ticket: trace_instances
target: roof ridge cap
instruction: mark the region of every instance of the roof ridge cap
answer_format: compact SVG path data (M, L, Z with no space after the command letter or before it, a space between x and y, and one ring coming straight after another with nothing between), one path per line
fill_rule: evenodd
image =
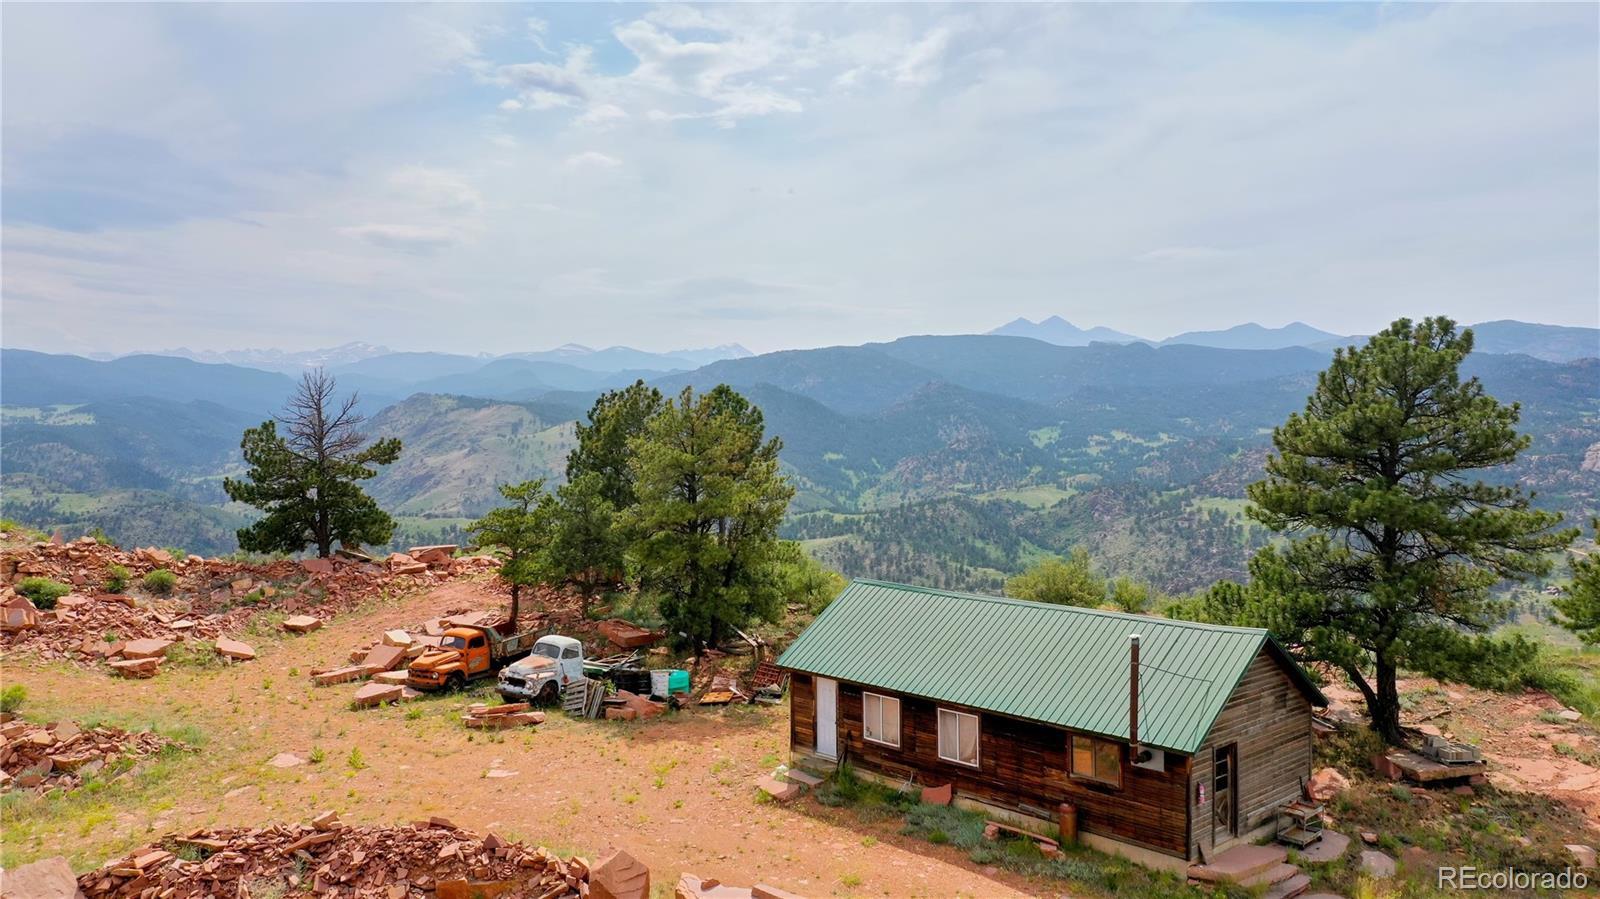
M1092 615L1132 621L1148 621L1160 624L1241 634L1266 636L1268 632L1266 628L1226 625L1068 605L1043 602L1018 598L951 590L859 577L851 579L851 586L858 583L956 599L973 600L1045 610Z

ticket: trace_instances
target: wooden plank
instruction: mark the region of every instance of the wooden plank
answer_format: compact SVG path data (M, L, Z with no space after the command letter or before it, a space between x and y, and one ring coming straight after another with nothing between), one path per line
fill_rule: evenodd
M1128 766L1124 749L1123 787L1119 788L1069 777L1068 730L968 709L980 715L979 765L975 768L938 758L937 719L938 703L901 695L901 731L899 748L863 740L861 686L841 682L839 696L840 746L856 766L900 779L911 778L922 785L952 784L959 793L1019 811L1024 807L1054 809L1059 803L1069 802L1078 808L1079 829L1145 846L1180 857L1184 855L1188 828L1186 796L1189 781L1188 758L1168 753L1164 772ZM793 699L792 738L797 746L811 746L813 711L808 701L810 685L800 686L798 674L791 688Z
M1213 841L1213 754L1216 749L1233 743L1237 750L1235 780L1238 797L1238 828L1241 835L1269 821L1276 809L1298 798L1311 771L1313 746L1310 703L1276 662L1264 650L1252 663L1220 713L1206 741L1193 759L1189 797L1192 808L1191 843L1208 852L1224 835ZM1205 803L1197 802L1198 784L1206 785Z

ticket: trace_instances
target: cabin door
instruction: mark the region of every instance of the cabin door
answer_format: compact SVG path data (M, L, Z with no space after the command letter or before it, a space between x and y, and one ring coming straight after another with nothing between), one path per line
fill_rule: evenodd
M1213 844L1224 842L1237 835L1237 755L1236 744L1229 744L1214 750L1212 773L1212 830Z
M816 754L828 759L836 759L838 754L837 739L837 682L831 679L818 677L815 682L816 704Z

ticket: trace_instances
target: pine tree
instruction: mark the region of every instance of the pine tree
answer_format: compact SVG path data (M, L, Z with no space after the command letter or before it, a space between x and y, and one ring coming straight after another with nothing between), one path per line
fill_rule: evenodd
M1526 644L1498 644L1482 636L1503 617L1507 605L1488 594L1496 583L1548 570L1546 553L1569 542L1573 532L1555 531L1560 515L1531 508L1531 495L1517 486L1469 480L1468 474L1509 464L1530 441L1515 431L1520 407L1496 402L1475 379L1461 380L1458 367L1472 349L1472 331L1458 332L1448 318L1432 318L1416 324L1401 318L1360 348L1338 349L1302 413L1296 413L1274 432L1266 479L1249 486L1250 515L1272 529L1299 535L1280 551L1265 549L1250 564L1257 588L1233 598L1260 620L1269 621L1308 658L1328 661L1342 669L1365 698L1373 729L1392 745L1402 743L1396 679L1401 668L1453 680L1481 679L1507 653L1521 652Z
M577 482L584 473L596 475L599 494L617 510L632 506L636 501L633 485L634 475L630 466L630 441L641 435L650 419L662 409L665 400L658 389L646 386L641 380L623 389L610 391L596 399L588 414L588 424L579 423L576 428L576 445L568 457L566 475L568 483Z
M1574 553L1569 564L1572 582L1553 603L1560 615L1559 623L1576 634L1585 644L1600 645L1600 559L1593 553ZM1600 538L1600 517L1590 522L1596 533Z
M552 532L548 546L544 550L546 570L551 580L575 584L580 590L583 611L587 613L590 602L597 593L616 586L624 579L626 539L617 523L617 510L605 495L605 481L601 474L592 471L580 473L576 479L559 488Z
M510 622L513 630L519 618L521 588L549 581L550 577L545 549L551 541L556 513L556 500L544 490L543 478L515 484L504 484L497 489L508 504L494 509L467 527L482 547L495 547L501 556L500 577L511 586Z
M306 374L280 417L285 433L280 435L273 419L245 431L240 449L249 468L245 480L224 479L224 489L230 499L264 510L266 516L236 533L242 550L262 552L298 552L312 544L322 558L330 555L336 540L342 545L382 545L388 543L396 524L356 482L376 476L375 466L394 463L401 452L401 442L393 437L367 444L367 436L360 431L365 418L356 412L357 397L353 392L341 402L335 400L336 380L319 369Z
M776 532L795 490L779 472L779 439L766 439L761 411L724 384L698 397L690 387L652 416L641 435L629 441L630 469L638 502L622 514L623 524L636 538L631 551L639 565L642 588L660 594L660 611L671 631L684 635L698 653L755 619L774 620L781 609L782 595L775 567L780 560Z

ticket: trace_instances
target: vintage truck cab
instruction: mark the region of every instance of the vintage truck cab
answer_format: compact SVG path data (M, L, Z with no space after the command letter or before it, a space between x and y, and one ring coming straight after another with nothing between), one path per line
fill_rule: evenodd
M489 675L506 663L524 653L535 643L536 635L532 632L505 634L497 627L473 625L452 627L444 633L439 646L430 648L421 656L411 662L407 669L407 685L419 690L458 689L471 680Z
M585 681L583 644L574 638L558 635L547 635L538 639L529 655L501 670L497 690L509 702L535 702L549 704L557 701L567 684Z

